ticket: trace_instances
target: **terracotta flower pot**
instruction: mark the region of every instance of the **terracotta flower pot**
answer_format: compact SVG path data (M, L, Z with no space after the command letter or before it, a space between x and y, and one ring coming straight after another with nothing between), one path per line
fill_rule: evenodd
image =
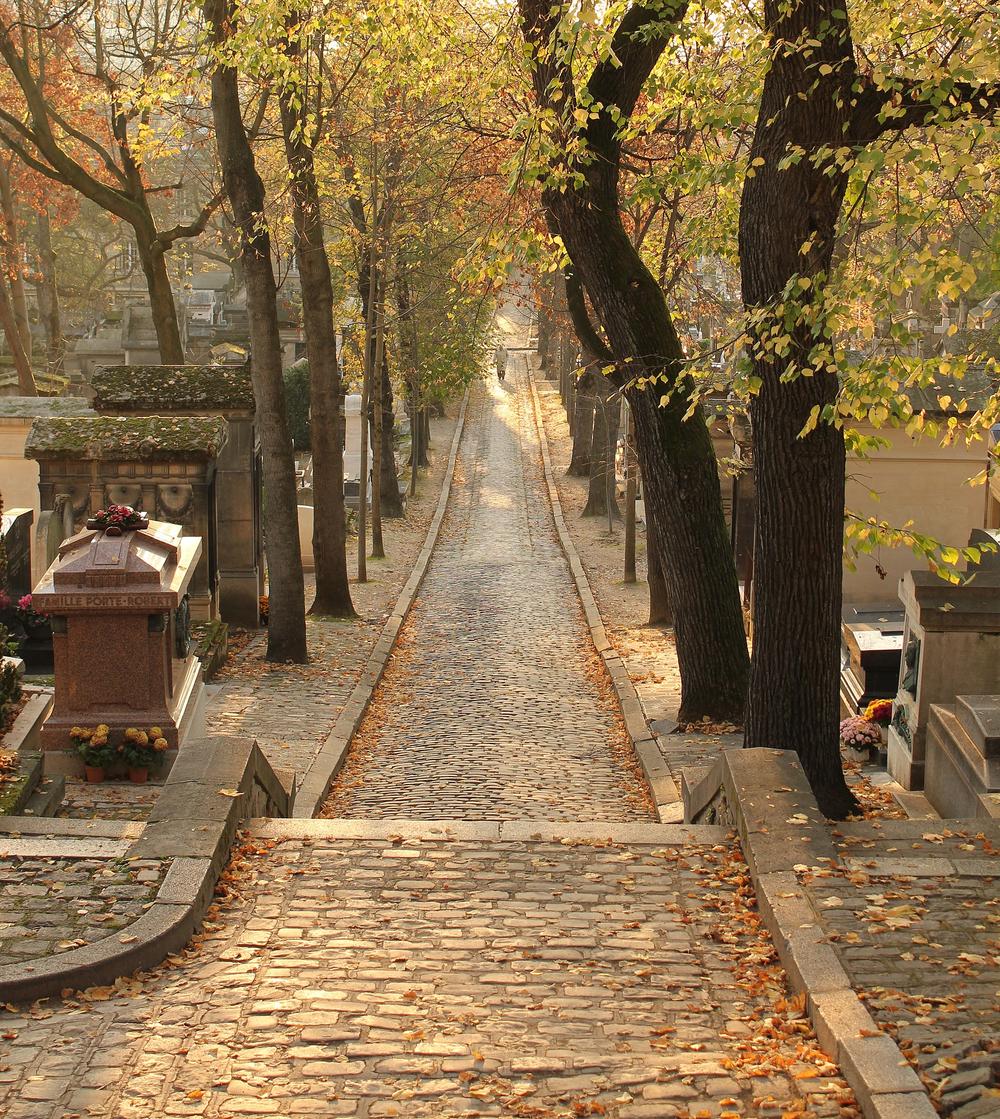
M129 781L136 784L142 784L147 783L148 777L148 767L130 767L129 772Z
M86 781L90 783L100 783L104 781L105 777L105 772L104 767L98 766L84 765Z

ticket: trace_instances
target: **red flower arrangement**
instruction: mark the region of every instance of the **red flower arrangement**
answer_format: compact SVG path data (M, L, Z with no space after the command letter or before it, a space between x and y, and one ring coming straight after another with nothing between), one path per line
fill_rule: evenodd
M116 536L127 530L133 530L148 527L149 518L147 513L138 511L128 505L109 504L106 509L99 510L85 522L88 528L103 530L108 535Z

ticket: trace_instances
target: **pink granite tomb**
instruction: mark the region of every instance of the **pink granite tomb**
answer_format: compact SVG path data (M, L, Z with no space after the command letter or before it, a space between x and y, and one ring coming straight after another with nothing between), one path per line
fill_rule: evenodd
M107 724L113 733L132 727L159 726L170 746L170 756L186 738L202 734L204 691L200 663L190 650L187 591L203 548L199 537L184 537L179 525L150 521L147 527L115 534L90 528L64 541L56 558L34 590L31 604L52 619L55 684L54 707L40 734L48 772L73 773L81 766L69 734L71 727Z

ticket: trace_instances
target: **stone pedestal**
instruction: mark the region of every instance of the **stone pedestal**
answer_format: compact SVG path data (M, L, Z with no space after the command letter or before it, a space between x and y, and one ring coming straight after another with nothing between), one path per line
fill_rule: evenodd
M33 605L52 618L55 671L54 707L41 732L49 772L77 772L81 767L69 735L71 727L108 724L113 739L129 727L161 727L172 752L189 737L197 737L203 730L204 692L200 664L190 649L188 593L202 550L200 539L183 536L177 525L151 522L148 528L112 536L99 530L86 530L64 542L58 557L33 592Z
M951 705L958 694L1000 694L1000 573L985 567L974 571L963 585L952 585L928 572L910 571L901 579L899 593L906 615L899 686L895 699L893 721L889 729L888 760L890 774L907 789L923 789L927 727L932 704Z
M958 696L953 706L932 705L927 731L925 773L925 789L928 800L943 818L1000 818L1000 695Z

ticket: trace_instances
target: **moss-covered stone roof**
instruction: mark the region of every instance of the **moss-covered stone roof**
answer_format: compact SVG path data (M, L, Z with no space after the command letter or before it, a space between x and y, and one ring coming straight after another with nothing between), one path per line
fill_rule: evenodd
M198 413L254 410L254 400L248 365L228 366L200 365L163 365L149 366L122 365L97 367L90 381L95 394L94 407L98 412L115 413Z
M44 397L14 396L6 397L0 396L0 418L36 418L66 416L76 416L92 414L92 410L87 400L82 397Z
M214 458L225 444L227 431L224 418L208 416L166 417L162 416L86 416L75 418L42 418L34 421L25 446L25 457L37 460L66 458L99 461L118 461L179 459L200 460Z
M35 371L33 375L36 388L40 396L50 397L57 396L66 390L69 384L69 379L59 375L46 372ZM18 378L15 370L8 367L0 367L0 391L18 386Z

